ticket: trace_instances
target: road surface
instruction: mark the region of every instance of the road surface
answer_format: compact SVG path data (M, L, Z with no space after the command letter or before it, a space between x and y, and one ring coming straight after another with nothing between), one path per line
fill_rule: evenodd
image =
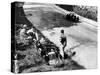
M30 4L26 4L23 6L24 10L24 11L26 15L30 22L32 22L34 26L40 30L41 30L41 31L47 38L54 43L59 47L60 47L60 43L59 39L60 35L60 30L63 29L65 30L65 32L68 42L67 41L67 46L65 50L67 50L71 48L73 48L72 51L76 51L76 54L72 59L78 63L79 64L83 66L88 69L93 68L97 68L97 29L98 25L97 27L97 22L91 20L78 15L80 17L80 21L82 22L78 23L74 23L67 21L64 19L63 19L62 15L64 15L70 12L68 11L67 11L53 4L33 4L35 5ZM30 13L31 15L31 16L29 15ZM70 25L69 27L67 26ZM55 14L56 13L58 14Z

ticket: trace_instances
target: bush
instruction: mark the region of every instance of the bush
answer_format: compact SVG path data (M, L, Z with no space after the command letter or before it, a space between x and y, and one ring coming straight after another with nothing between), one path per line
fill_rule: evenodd
M90 19L97 21L97 7L93 6L73 6L73 12L77 13L77 14Z

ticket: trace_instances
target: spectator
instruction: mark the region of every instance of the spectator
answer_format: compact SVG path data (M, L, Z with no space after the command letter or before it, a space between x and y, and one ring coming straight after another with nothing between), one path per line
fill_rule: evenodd
M27 25L25 25L27 24L23 25L23 27L20 31L20 38L21 42L25 44L26 42L27 34L26 33Z
M61 34L60 39L61 44L60 53L62 57L62 61L64 58L64 50L66 46L67 42L67 39L64 33L64 30L61 30Z
M35 28L32 28L27 31L28 37L27 39L31 41L29 42L33 42L36 43L38 40L38 35L34 29Z

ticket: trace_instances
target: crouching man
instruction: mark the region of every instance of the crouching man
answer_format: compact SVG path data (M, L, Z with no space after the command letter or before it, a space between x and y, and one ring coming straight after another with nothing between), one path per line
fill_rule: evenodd
M29 43L33 43L33 41L35 45L38 40L38 35L34 28L32 28L27 31L28 38L27 38L29 41Z

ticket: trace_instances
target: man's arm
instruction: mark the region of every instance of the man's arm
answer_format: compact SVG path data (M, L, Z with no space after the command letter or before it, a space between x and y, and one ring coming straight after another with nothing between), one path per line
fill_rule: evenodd
M35 35L36 33L36 40L38 40L38 35L36 31Z

